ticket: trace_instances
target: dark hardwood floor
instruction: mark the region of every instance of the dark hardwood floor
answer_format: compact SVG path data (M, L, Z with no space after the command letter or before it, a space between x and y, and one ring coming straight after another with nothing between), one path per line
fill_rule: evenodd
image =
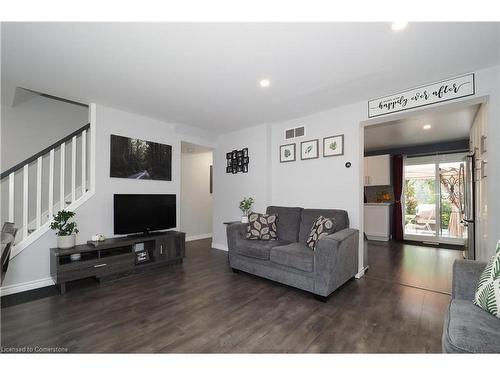
M308 352L331 353L400 353L441 352L441 336L444 313L450 298L447 294L401 285L402 282L447 289L450 283L441 279L451 277L448 271L444 277L440 272L451 267L451 258L438 251L429 252L423 257L422 248L401 246L399 250L392 245L385 249L372 245L369 251L371 266L368 275L358 280L353 279L333 294L326 304L318 301L308 293L243 273L233 274L228 266L227 253L210 248L210 240L188 242L184 264L161 269L71 291L64 295L57 295L2 308L1 344L4 348L30 346L67 348L69 352L86 352L245 353L297 353ZM424 261L425 265L419 263L420 257L437 259Z
M369 241L369 260L370 270L367 276L371 278L375 278L401 284L449 294L451 292L452 270L453 261L463 258L461 250L440 248L425 246L420 246L413 244L404 244L396 242L383 242Z

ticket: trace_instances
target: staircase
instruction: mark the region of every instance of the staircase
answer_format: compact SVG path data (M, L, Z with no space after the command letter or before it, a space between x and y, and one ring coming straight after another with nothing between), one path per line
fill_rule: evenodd
M41 151L9 169L1 173L0 178L2 186L2 201L7 202L7 206L2 208L2 221L13 222L19 230L14 245L11 250L11 259L15 257L22 251L50 229L50 223L54 214L63 209L74 210L82 204L93 195L94 190L95 128L92 121L95 117L95 107L90 105L91 122L63 138Z

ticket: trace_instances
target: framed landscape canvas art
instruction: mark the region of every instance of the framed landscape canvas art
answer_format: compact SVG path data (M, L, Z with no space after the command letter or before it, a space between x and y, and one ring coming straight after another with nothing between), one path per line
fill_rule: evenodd
M318 139L314 139L316 140L312 140L301 142L301 160L305 160L318 158L319 156L319 143Z
M284 145L280 145L280 162L282 163L287 162L291 162L296 160L296 153L295 144L288 144Z
M143 140L130 138L116 135L111 135L110 164L110 177L157 180L171 181L171 174L172 168L171 164L172 156L172 146Z
M323 155L324 157L335 156L339 156L344 154L344 135L342 134L343 135L339 135L327 137L323 138Z

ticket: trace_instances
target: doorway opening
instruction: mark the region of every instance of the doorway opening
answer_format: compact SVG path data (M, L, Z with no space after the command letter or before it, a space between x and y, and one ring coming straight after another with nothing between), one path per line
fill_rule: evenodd
M212 237L213 174L213 149L209 147L181 141L181 165L180 230L186 233L186 241L190 241L206 239Z
M485 186L480 187L478 160L486 157L481 150L481 141L486 133L486 103L477 100L460 103L454 103L435 108L414 111L407 114L397 114L384 121L362 124L364 144L364 174L363 179L364 203L362 212L365 240L365 253L368 257L370 272L367 276L388 279L404 284L447 293L450 293L452 266L454 260L464 258L475 259L478 237L476 225L485 202Z

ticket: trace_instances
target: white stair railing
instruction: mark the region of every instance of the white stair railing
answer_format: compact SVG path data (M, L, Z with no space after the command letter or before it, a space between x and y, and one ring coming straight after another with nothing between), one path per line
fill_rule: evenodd
M90 192L87 187L94 186L93 182L87 181L87 177L92 177L92 170L88 174L86 168L92 165L90 158L92 151L94 131L89 123L71 134L1 174L0 179L8 191L8 215L1 218L14 223L20 229L10 256L14 257L48 230L54 213L62 209L74 209L87 200ZM59 197L54 199L56 182L56 172L59 172ZM77 158L81 158L81 180L77 181ZM66 165L66 148L71 148L71 164ZM22 208L16 207L16 194L22 194ZM70 191L66 192L66 168L69 168L69 180ZM16 176L22 179L22 185L16 192ZM30 175L34 171L36 184L30 184ZM48 159L48 179L44 164L44 158ZM56 169L56 151L59 155L59 170ZM80 154L77 153L78 140L81 146ZM47 209L42 212L42 205L47 202ZM87 152L87 146L91 146L91 152Z

